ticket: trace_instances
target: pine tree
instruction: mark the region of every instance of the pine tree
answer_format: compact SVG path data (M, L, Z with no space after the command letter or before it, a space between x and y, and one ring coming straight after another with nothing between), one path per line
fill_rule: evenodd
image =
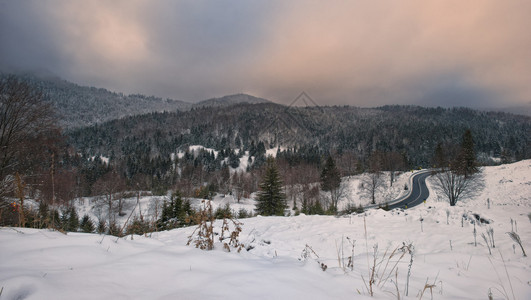
M104 234L106 232L107 226L105 219L99 219L97 229L97 233L102 234Z
M68 219L67 223L66 230L72 232L77 232L79 227L79 218L76 210L75 207L70 207L68 210Z
M315 200L311 205L309 209L309 213L307 214L314 215L324 215L325 213L325 211L319 200Z
M231 150L229 156L229 163L232 168L238 168L239 164L240 164L240 160L238 156L235 152Z
M459 154L458 157L458 161L456 164L456 168L457 173L468 177L478 172L478 169L476 160L476 156L474 146L474 142L471 131L469 129L465 131L463 136Z
M147 233L145 232L149 232L150 228L149 223L144 220L143 217L138 217L136 215L130 225L127 226L126 233L128 234L132 234L141 235Z
M329 156L322 171L321 176L321 187L323 191L332 191L340 187L341 181L341 176L339 171L335 164L335 162L331 156Z
M284 210L287 206L286 202L286 198L282 190L282 184L279 173L273 158L268 158L266 168L265 174L258 193L256 208L256 213L266 216L273 215L284 216Z
M433 164L434 162L435 167L440 168L446 167L447 163L446 162L445 154L442 145L443 144L439 142L436 147L435 152L433 159Z
M39 227L37 228L44 228L50 223L50 219L49 214L50 216L49 208L47 204L43 202L40 202L39 205L38 215L39 223Z
M60 226L57 228L59 228L64 231L69 231L69 210L67 209L62 209L61 212L61 214L59 218L59 222Z
M157 221L157 228L160 230L167 230L175 228L184 226L188 224L194 212L189 201L190 200L183 200L179 190L172 193L169 203L166 199L163 203L161 217Z
M81 230L86 233L92 233L95 229L93 222L87 214L85 214L82 219L80 225Z
M331 201L330 205L328 209L330 213L337 213L337 204L339 200L340 194L341 180L341 176L339 171L335 164L335 162L331 156L329 156L326 161L325 166L321 174L321 187L323 191L330 191Z
M109 225L108 230L108 234L111 235L115 236L120 237L122 236L122 232L120 229L119 225L113 220Z
M176 222L180 223L184 223L185 216L185 212L183 210L183 202L179 191L172 193L171 199L172 213L172 218L176 218Z

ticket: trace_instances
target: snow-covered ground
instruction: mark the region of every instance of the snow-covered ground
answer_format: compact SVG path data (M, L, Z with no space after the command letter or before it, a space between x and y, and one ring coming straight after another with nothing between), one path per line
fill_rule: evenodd
M160 214L162 206L164 200L168 201L170 196L140 196L139 202L135 195L124 199L123 215L114 214L113 218L119 226L123 226L127 219L131 220L136 216L147 216L149 221L157 212ZM349 206L356 206L360 205L365 206L370 204L370 198L364 196L360 189L360 185L365 175L357 175L342 178L342 191L338 206L339 210L343 210ZM408 180L416 172L408 172L397 174L393 186L389 186L389 173L385 171L381 177L386 187L382 187L378 193L377 199L377 203L384 205L386 201L391 201L408 192L404 190L404 185L409 184ZM84 197L73 201L80 217L86 214L95 222L101 219L108 220L108 209L104 199L96 197ZM254 212L255 207L254 192L250 198L243 198L238 201L234 195L228 194L224 195L220 194L216 194L212 200L212 208L224 207L228 204L236 216L240 209L244 209L250 213ZM194 198L189 198L192 205L197 209L201 204L202 199ZM302 207L301 198L298 197L297 203L298 209ZM325 199L329 198L329 193L322 192L322 198ZM290 208L294 205L292 201L287 201ZM243 159L247 164L247 159ZM294 210L290 212L294 215ZM34 204L35 208L39 206Z
M405 211L370 210L363 214L344 217L323 216L259 217L244 219L240 239L248 250L226 252L219 242L212 251L202 251L186 244L195 227L154 233L149 236L129 236L122 238L92 234L72 233L65 234L45 230L0 228L0 295L0 299L371 299L396 299L399 293L401 299L487 299L490 290L494 299L531 299L531 261L506 233L515 230L521 237L524 249L531 255L531 159L508 165L484 168L485 189L478 197L461 202L453 208L431 189L427 204ZM495 246L491 256L482 235L492 228ZM411 255L398 250L392 255L393 249L412 245L413 261L409 270ZM476 247L474 239L474 226L470 221L478 216L491 224L476 224ZM373 297L369 296L371 269L375 263ZM216 204L234 201L231 197L213 199ZM242 206L252 207L251 199L244 199ZM155 198L145 197L146 205ZM220 230L221 222L217 222L216 231ZM353 256L352 268L348 263Z
M201 145L190 145L187 150L194 155L197 156L201 150L205 150L205 151L214 153L214 155L216 158L219 152L214 149L205 147ZM177 158L181 159L184 157L185 153L186 152L181 151L176 153ZM172 154L172 160L175 156L175 154Z

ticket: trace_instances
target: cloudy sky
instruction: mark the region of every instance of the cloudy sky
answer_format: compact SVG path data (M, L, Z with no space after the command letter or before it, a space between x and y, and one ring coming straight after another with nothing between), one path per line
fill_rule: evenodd
M400 104L487 107L531 104L531 0L501 0L379 1L318 1L276 0L207 1L133 0L114 1L78 0L0 0L0 70L7 72L22 70L45 70L78 84L95 86L126 93L139 93L194 102L208 98L243 92L282 103L289 103L304 90L319 104L347 104L361 106Z

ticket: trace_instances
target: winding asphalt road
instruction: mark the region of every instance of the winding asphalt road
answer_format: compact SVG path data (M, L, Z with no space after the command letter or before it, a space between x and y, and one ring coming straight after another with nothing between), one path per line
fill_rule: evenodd
M432 174L428 171L414 175L412 179L411 194L407 197L399 202L395 203L389 205L389 209L400 208L409 208L413 207L422 203L427 199L429 195L429 191L426 185L425 179Z

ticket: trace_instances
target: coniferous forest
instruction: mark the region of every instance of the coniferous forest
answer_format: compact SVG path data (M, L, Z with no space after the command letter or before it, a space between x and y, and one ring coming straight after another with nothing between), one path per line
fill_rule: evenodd
M219 108L206 107L183 112L165 113L153 113L129 117L67 132L68 144L86 158L93 157L106 157L127 178L138 176L148 177L152 185L171 186L187 176L198 185L194 189L213 179L203 180L217 174L228 174L225 168L239 168L242 156L247 153L250 158L245 167L247 173L260 172L266 158L266 150L273 149L279 162L283 162L291 168L312 167L317 175L321 172L326 158L329 154L337 160L343 176L357 174L368 169L370 156L376 152L387 158L381 166L381 170L423 168L434 166L434 151L439 144L448 150L459 143L464 132L468 129L472 132L479 163L487 165L501 161L508 162L529 158L531 154L531 125L528 117L496 112L482 112L464 108L428 108L408 106L390 106L370 109L353 107L287 107L276 104L240 104ZM202 149L191 154L187 148L192 145L200 145L217 152ZM184 154L176 160L178 152Z

